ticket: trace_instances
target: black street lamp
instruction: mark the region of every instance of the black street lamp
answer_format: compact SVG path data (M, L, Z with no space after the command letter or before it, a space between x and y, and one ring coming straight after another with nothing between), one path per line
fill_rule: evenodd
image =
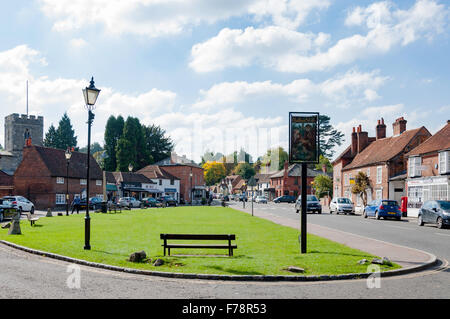
M88 133L87 156L87 176L86 199L86 205L85 228L85 243L84 250L91 250L90 241L90 227L89 204L89 195L90 173L90 161L91 127L95 116L92 111L95 107L96 101L100 92L100 89L95 88L93 76L90 82L90 86L83 89L83 93L85 102L86 109L88 110Z
M66 163L67 161L66 178L67 182L66 189L66 216L69 216L69 167L70 159L72 155L70 148L67 148L67 149L65 153Z

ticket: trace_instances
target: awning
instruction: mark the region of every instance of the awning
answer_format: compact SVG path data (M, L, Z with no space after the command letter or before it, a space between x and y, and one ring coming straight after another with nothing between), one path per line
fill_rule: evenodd
M118 191L117 186L112 184L107 184L106 187L106 191Z
M149 189L146 189L138 187L125 187L124 190L127 191L142 192L150 192Z

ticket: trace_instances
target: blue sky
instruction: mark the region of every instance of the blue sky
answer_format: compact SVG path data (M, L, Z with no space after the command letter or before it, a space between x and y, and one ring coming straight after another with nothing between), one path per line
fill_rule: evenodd
M383 117L388 125L388 137L392 132L391 122L402 116L408 120L408 129L424 125L433 134L450 119L449 4L442 0L371 1L329 0L164 0L31 0L5 2L0 13L1 34L0 55L0 126L8 113L25 113L25 84L29 81L30 113L45 116L45 131L51 123L56 124L66 111L72 120L80 146L85 146L87 139L86 117L81 90L94 75L97 87L103 90L98 100L92 140L102 143L105 123L110 115L136 116L145 124L155 123L164 128L176 143L175 151L198 161L205 150L228 154L242 146L255 157L261 155L270 147L287 146L288 111L318 111L331 117L332 124L348 136L353 126L360 125L373 136L377 119ZM3 130L0 130L0 144L4 144ZM336 149L336 156L347 144Z

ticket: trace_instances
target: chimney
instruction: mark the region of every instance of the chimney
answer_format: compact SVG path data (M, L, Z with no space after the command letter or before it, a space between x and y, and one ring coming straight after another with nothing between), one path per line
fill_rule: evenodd
M406 125L407 121L402 117L401 117L397 119L396 120L393 124L393 135L396 136L402 134L405 130L406 132Z
M364 132L362 131L362 127L363 126L359 125L357 135L357 152L358 154L364 150L368 145L369 143L368 132Z
M327 173L327 168L326 164L322 164L322 171L323 173Z
M352 157L356 156L357 152L357 135L355 127L353 127L353 131L351 137L351 155Z
M386 137L386 125L384 124L384 120L382 117L381 120L378 120L378 123L376 127L376 140L381 139Z

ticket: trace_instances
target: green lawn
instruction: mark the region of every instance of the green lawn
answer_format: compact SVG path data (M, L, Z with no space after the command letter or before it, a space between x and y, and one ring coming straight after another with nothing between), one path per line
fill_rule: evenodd
M84 214L39 219L34 228L25 220L21 221L22 235L7 235L7 229L0 229L0 239L40 250L105 264L158 271L192 273L240 275L294 275L284 269L290 266L296 266L306 269L305 275L360 273L367 271L367 266L357 264L363 257L369 260L375 256L313 235L308 234L308 254L300 254L298 241L299 231L292 228L279 225L230 208L214 207L177 207L126 211L116 214L91 213L91 251L84 251ZM181 256L163 257L162 242L159 237L160 233L209 233L236 234L238 248L234 252L234 257L219 257L210 255L226 255L228 250L173 249L171 254L194 255L198 256ZM162 266L156 267L149 263L134 263L127 261L130 254L143 249L151 259L162 258L166 263ZM394 265L385 269L394 269L400 266Z

